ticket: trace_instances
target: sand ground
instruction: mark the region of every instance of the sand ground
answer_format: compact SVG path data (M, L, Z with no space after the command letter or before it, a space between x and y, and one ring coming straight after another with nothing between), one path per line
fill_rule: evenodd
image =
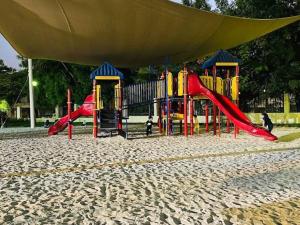
M182 137L161 137L126 140L116 137L93 140L92 135L75 135L74 140L69 143L66 136L58 136L47 138L32 138L0 140L0 224L222 224L300 224L300 139L287 143L273 143L244 134L233 140L232 134L223 134L220 138L203 134L186 139ZM293 128L279 128L274 133L279 136L300 130Z

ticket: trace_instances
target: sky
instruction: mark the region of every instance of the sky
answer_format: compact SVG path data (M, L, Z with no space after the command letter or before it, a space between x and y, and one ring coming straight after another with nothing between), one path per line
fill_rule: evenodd
M17 53L5 39L0 33L0 59L2 59L6 65L18 69L19 67L19 63L16 56L17 56ZM214 0L209 0L208 2L211 4L212 8L215 8L215 4ZM181 0L170 0L179 3L181 3Z

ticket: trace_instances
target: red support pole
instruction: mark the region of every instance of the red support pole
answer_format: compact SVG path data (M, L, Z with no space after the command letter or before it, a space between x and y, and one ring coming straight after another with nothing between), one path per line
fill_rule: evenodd
M166 135L167 125L165 121L166 117L167 117L166 106L165 101L164 101L161 108L161 111L162 115L161 113L162 117L161 115L162 120L161 118L162 129L162 133L165 135Z
M184 133L185 137L188 137L188 118L187 105L188 103L187 104L188 99L187 101L188 95L188 75L186 66L184 66Z
M164 133L163 132L162 121L162 109L161 104L159 104L159 108L158 121L158 125L160 134Z
M159 131L161 135L163 133L163 129L162 124L161 117L159 117L158 121Z
M239 66L236 66L236 79L237 93L237 98L236 103L239 108Z
M190 135L193 136L194 134L194 119L193 121L194 113L194 103L193 98L190 98Z
M168 134L171 135L172 134L171 131L171 101L169 98L168 103L168 124L167 122L168 126Z
M67 98L68 114L68 137L70 141L72 138L72 126L71 111L71 103L72 105L71 98L71 91L72 90L68 89L67 94Z
M237 64L236 69L236 79L237 85L236 83L237 91L237 97L236 104L238 108L239 106L239 67ZM236 133L239 134L239 129L240 128L236 127Z
M221 136L221 112L219 108L218 109L218 123L219 137Z
M94 138L97 138L98 127L97 122L97 113L96 98L96 80L94 80L93 83L93 104L94 102L93 107L93 134Z
M213 131L215 136L217 133L217 127L216 123L217 113L217 108L215 104L213 104ZM213 69L213 91L216 91L216 67L214 64Z
M230 84L230 71L228 68L227 72L226 83L226 93L227 97L230 97L230 87L231 89ZM228 117L226 120L226 132L229 133L230 133L230 121Z
M205 111L205 121L206 125L205 123L206 127L206 133L210 132L209 131L209 111L208 100L206 100Z
M234 127L234 138L237 138L237 128L235 124Z
M229 133L230 133L230 121L227 117L226 126L226 132Z

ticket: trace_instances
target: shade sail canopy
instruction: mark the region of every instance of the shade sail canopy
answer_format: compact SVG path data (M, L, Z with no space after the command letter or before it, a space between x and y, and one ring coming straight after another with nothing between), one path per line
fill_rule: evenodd
M220 49L228 49L257 38L282 27L299 20L300 16L271 20L246 19L221 15L191 8L165 0L24 0L1 0L0 15L0 31L20 55L30 58L50 59L81 64L98 65L106 61L110 62L119 67L129 67L169 63L185 62L208 55Z

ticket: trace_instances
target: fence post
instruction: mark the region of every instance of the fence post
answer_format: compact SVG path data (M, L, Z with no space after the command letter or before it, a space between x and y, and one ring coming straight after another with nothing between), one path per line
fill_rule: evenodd
M289 124L288 123L289 116L290 110L290 100L289 95L288 93L284 93L284 117L285 123Z

